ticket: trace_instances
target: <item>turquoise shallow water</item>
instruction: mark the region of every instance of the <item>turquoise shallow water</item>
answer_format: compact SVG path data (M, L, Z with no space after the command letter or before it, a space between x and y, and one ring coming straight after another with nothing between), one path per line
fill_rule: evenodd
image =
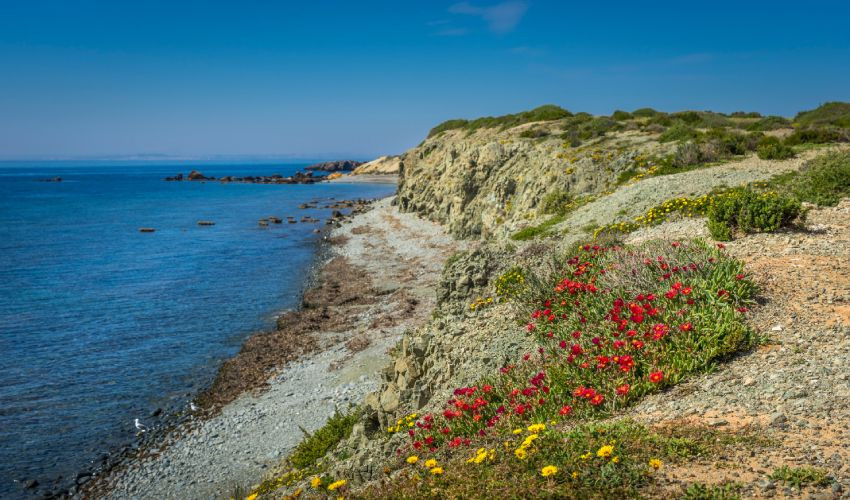
M72 475L101 452L133 439L133 418L146 419L155 408L186 404L192 395L210 382L220 361L234 354L248 334L272 325L276 312L295 306L319 240L312 230L322 224L282 224L260 229L256 220L268 216L309 215L324 220L330 209L298 210L297 205L312 200L384 197L395 191L393 185L258 185L161 181L164 176L197 168L208 175L290 174L305 165L257 164L247 165L209 164L199 165L49 162L45 163L0 163L0 498L21 492L14 479L35 478L41 481L61 475ZM202 219L215 221L215 227L200 227L195 223ZM60 183L36 182L55 175L64 178ZM155 227L156 233L138 233L138 227Z

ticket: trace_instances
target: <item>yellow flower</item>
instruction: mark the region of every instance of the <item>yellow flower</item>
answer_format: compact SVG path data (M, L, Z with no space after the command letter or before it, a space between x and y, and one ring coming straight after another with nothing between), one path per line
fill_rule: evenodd
M312 487L317 489L321 485L321 481L320 477L317 476L312 479L310 484L311 484Z
M517 458L521 460L525 459L527 455L525 449L521 448L517 448L514 453Z
M648 463L650 467L651 467L656 470L660 468L661 468L662 464L661 460L654 458L650 459Z
M442 473L444 472L443 468L439 467L435 467L430 469L431 474L436 475L444 474Z
M409 456L406 460L407 463L410 464L415 464L418 460L418 456L414 455L413 456Z
M522 433L522 429L518 428L516 429L515 429L511 432L515 435L517 435Z
M539 424L534 424L528 427L528 431L532 433L537 433L546 429L546 425L541 423Z
M620 460L618 456L614 456L611 460L612 463L619 463Z
M548 477L553 475L557 473L558 472L558 468L554 466L546 466L541 469L541 475L544 477Z
M602 458L606 458L610 457L613 453L613 446L609 445L605 445L605 446L600 447L596 454L597 456Z
M255 493L250 495L244 500L255 500L259 494Z
M573 479L577 479L579 477L579 473L577 471L573 471L571 475Z
M581 459L583 460L587 460L591 458L592 454L591 452L587 452L587 453L580 456Z
M328 491L334 491L339 488L345 485L347 481L344 479L342 479L337 481L330 484L327 488Z
M425 466L428 468L432 468L437 466L437 461L434 459L430 459L425 462Z

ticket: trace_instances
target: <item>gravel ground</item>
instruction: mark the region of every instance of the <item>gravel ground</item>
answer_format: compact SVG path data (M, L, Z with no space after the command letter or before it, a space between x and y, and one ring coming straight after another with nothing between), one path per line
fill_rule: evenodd
M245 394L223 408L220 414L200 424L156 457L136 462L127 469L106 480L107 498L227 498L237 485L247 487L258 482L267 470L277 465L302 438L301 427L311 432L322 426L338 405L360 402L366 393L376 389L380 372L388 359L387 350L396 343L404 330L424 320L434 305L433 289L445 259L458 245L439 226L398 212L387 198L376 203L373 210L355 217L349 224L335 230L331 237L343 244L333 247L333 252L366 269L373 278L373 287L381 287L386 299L357 312L357 326L349 332L326 332L327 347L319 352L291 363L270 381L269 388L260 394ZM366 336L366 346L353 350L345 343L357 335ZM399 319L399 309L405 314Z
M743 495L747 497L783 496L788 497L837 498L850 493L850 369L847 364L850 354L850 199L845 199L838 207L813 210L808 217L808 230L746 236L727 244L727 252L747 262L748 269L762 288L763 304L750 312L750 324L759 331L770 335L770 340L756 350L720 366L718 370L678 386L669 391L648 397L629 412L631 416L648 422L674 425L678 422L688 422L735 430L746 427L759 429L777 443L757 453L744 449L722 463L690 463L685 467L668 469L665 474L670 496L680 493L683 484L697 481L706 483L739 482L745 484ZM766 476L781 465L819 467L827 470L835 481L828 487L798 491L772 481ZM654 232L677 240L692 236L699 219L685 223L673 222L653 228Z

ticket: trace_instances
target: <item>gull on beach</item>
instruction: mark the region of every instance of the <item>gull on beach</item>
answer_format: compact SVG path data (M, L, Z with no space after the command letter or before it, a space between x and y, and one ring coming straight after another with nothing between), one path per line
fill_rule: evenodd
M148 429L147 428L145 425L141 424L138 418L136 418L134 423L137 430L139 430L140 432L144 432Z
M193 411L194 412L199 410L199 407L192 402L190 402L189 406L191 411Z

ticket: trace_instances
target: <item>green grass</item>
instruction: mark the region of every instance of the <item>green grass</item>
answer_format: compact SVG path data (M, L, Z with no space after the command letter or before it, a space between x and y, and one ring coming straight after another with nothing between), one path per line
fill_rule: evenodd
M481 128L509 128L526 123L544 121L551 121L566 118L573 116L571 112L554 105L544 105L531 110L518 113L494 117L484 117L472 120L460 119L453 119L442 123L431 129L428 135L429 138L445 131L457 129L464 129L471 132Z
M720 485L708 485L700 483L695 483L689 485L682 496L682 500L736 500L740 498L741 485L736 483L728 483Z
M338 412L329 419L324 426L311 435L305 432L306 437L295 449L289 459L293 467L300 469L312 466L323 457L341 441L349 436L354 425L359 419L359 412L354 412L344 415Z
M771 479L783 482L792 487L800 488L805 485L822 486L828 485L831 482L826 472L822 469L810 467L793 467L783 466L774 470L770 476Z
M555 215L540 224L534 226L530 226L518 231L509 237L515 241L526 241L540 237L545 236L550 234L550 230L556 225L559 224L565 220L565 214Z

